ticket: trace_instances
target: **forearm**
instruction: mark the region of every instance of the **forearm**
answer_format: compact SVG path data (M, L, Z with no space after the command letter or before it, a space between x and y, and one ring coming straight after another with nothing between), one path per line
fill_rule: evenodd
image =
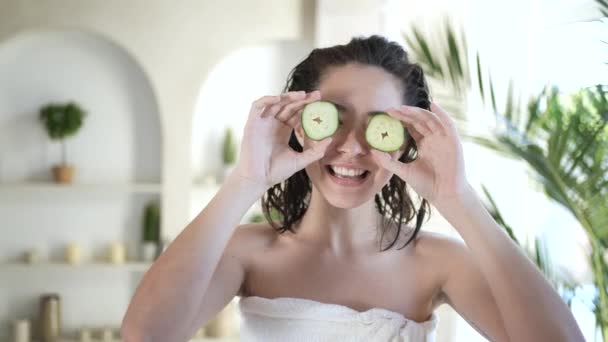
M155 340L176 340L170 338L178 336L183 329L187 329L188 325L199 309L199 304L210 282L214 271L230 238L246 212L256 200L260 198L265 189L239 177L233 172L210 202L186 227L160 256L146 273L136 291L123 321L123 329L135 329Z
M455 227L463 238L486 278L499 308L502 318L511 341L585 341L582 334L568 307L538 269L524 253L497 224L485 208L470 185L468 190L455 198L438 203L435 206L446 220Z

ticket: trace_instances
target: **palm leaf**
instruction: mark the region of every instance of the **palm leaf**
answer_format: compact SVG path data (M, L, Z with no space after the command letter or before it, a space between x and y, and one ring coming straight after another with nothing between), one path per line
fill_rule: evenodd
M489 84L490 92L492 107L494 113L497 113L497 108L495 95L494 88L491 76L490 74L489 79Z
M432 54L427 41L421 33L420 30L415 27L412 27L412 33L413 37L404 33L403 35L409 47L413 50L416 60L420 63L427 74L432 77L443 77L443 71L439 63L435 59Z
M600 6L600 11L604 17L608 17L608 1L604 0L596 0L597 2Z
M482 99L482 103L486 104L485 103L485 98L483 80L482 72L481 67L479 52L477 52L476 57L476 66L478 82L480 94Z
M514 234L512 228L506 223L495 202L493 198L490 194L486 187L482 184L482 189L484 193L490 204L488 210L493 217L500 226L503 227L509 236L516 244L520 245L519 241Z

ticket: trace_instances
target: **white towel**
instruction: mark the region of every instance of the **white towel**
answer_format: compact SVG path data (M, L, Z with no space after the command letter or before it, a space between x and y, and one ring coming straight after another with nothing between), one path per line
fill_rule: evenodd
M240 298L238 306L241 322L240 341L245 342L261 341L268 342L304 341L309 342L365 341L392 342L434 342L436 338L436 327L439 321L438 317L434 312L430 319L424 322L418 322L408 319L399 313L381 308L373 308L362 313L344 305L324 303L308 299L287 297L273 298L267 298L254 296Z

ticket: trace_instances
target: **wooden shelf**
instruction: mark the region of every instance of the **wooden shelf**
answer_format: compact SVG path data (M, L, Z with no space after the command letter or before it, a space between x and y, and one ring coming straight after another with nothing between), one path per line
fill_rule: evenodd
M191 191L216 191L220 189L222 185L222 183L193 183L191 186Z
M149 262L127 262L123 264L115 264L100 262L90 262L73 265L62 262L40 262L31 264L23 262L2 262L0 265L0 270L44 270L42 269L51 270L84 270L107 269L138 271L146 271L153 264Z
M50 182L44 182L32 182L0 183L0 193L7 192L23 192L21 191L36 192L60 191L81 192L114 192L137 193L156 193L160 194L162 191L162 187L160 183L82 183L62 184Z
M239 338L238 337L230 338L218 338L206 337L202 338L198 337L200 338L194 338L189 340L189 342L239 342ZM80 340L78 339L62 338L57 341L58 342L77 342ZM114 338L113 342L121 342L121 340L115 339ZM92 339L92 341L103 341L100 339ZM34 342L40 342L37 340L31 340Z

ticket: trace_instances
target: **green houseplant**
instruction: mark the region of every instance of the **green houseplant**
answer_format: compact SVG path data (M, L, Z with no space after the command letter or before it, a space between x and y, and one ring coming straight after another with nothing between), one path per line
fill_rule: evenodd
M222 145L222 162L223 166L222 170L223 180L229 175L233 168L236 161L237 148L232 128L226 127L224 135Z
M225 131L222 148L223 161L224 165L233 165L236 160L236 146L232 129L229 126Z
M39 118L47 132L49 137L53 140L60 140L62 148L62 159L60 164L53 167L53 173L55 181L61 183L71 183L74 175L74 166L67 164L66 138L73 136L78 132L82 125L86 113L76 102L67 102L69 103L57 104L52 103L46 105L40 109Z
M593 273L593 284L597 291L591 309L596 318L596 324L604 340L608 340L608 268L605 257L608 245L608 171L608 140L608 87L600 85L583 89L573 94L561 94L556 88L548 87L539 95L531 98L527 105L522 106L514 95L513 82L509 85L505 108L498 108L491 76L486 76L482 71L479 53L477 53L475 70L479 95L483 103L490 103L499 130L483 135L468 132L463 113L459 116L464 125L460 126L463 137L506 156L526 162L548 199L557 202L573 215L587 234L590 244L589 263ZM406 38L412 47L416 59L431 76L444 77L449 74L452 86L459 89L457 93L463 93L471 88L471 75L466 67L462 74L458 66L466 62L467 46L465 40L455 41L448 36L433 54L430 49L428 39L415 30L413 34ZM536 255L533 259L557 289L561 288L560 294L568 303L577 284L554 278L541 247L536 240ZM604 16L608 13L608 2L599 1ZM455 31L448 27L446 31Z
M153 261L157 256L159 251L160 237L160 222L161 218L160 209L160 203L156 200L150 200L145 206L142 219L142 227L143 229L141 251L141 257L142 261Z

